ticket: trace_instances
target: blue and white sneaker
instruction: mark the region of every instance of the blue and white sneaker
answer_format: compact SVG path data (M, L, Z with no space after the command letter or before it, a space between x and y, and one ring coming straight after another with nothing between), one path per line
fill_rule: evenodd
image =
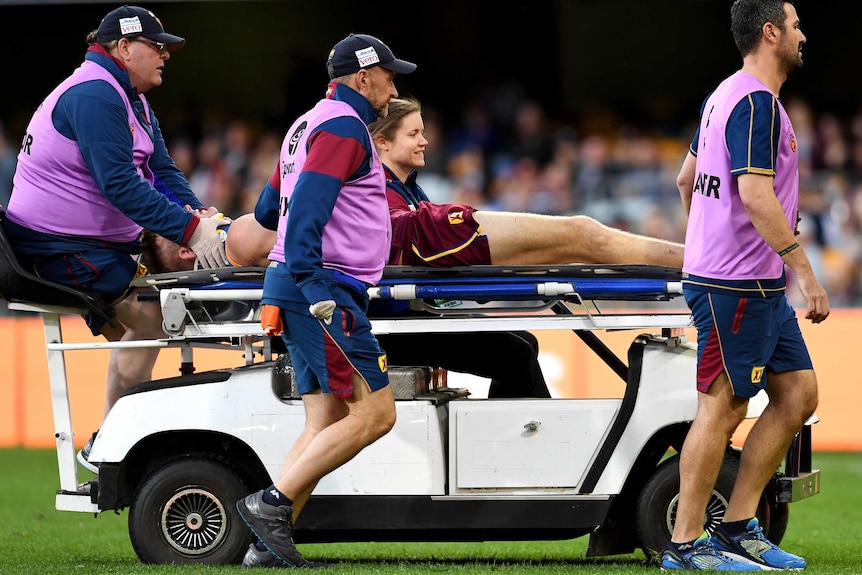
M737 536L729 537L719 526L713 537L713 542L716 549L738 561L753 565L758 565L764 570L781 570L785 569L796 570L804 569L807 563L804 558L785 552L766 538L756 516L748 522L746 530Z
M761 571L761 567L738 561L716 550L709 535L705 531L693 544L690 550L679 551L670 543L662 553L661 564L661 570L704 570L727 571Z

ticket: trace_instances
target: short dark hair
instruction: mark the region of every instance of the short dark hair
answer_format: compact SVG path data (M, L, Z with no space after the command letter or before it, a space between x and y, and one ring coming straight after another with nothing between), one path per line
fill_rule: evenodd
M158 251L156 244L156 234L150 230L144 229L141 234L140 240L141 242L141 262L147 269L149 273L156 274L168 271Z
M756 49L760 43L763 27L768 21L783 31L786 14L784 4L794 5L792 0L735 0L731 8L731 29L734 40L742 56L745 57Z

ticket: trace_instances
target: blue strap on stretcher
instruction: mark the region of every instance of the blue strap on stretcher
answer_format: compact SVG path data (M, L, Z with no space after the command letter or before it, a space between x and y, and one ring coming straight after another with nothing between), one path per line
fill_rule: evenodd
M529 280L522 277L499 278L446 278L407 280L382 280L375 294L381 299L402 299L395 286L414 286L416 299L505 300L559 299L567 297L578 297L585 300L666 300L678 295L673 283L663 279L637 278L583 278L571 279L560 277Z

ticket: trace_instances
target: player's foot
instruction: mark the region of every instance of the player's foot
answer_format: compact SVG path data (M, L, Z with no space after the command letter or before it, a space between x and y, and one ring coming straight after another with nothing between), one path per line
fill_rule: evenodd
M85 468L98 475L98 463L93 463L89 462L89 457L96 437L99 431L95 431L92 435L83 448L78 453L76 457L78 462Z
M663 551L661 559L661 570L705 570L728 571L759 571L760 567L738 561L717 551L713 545L711 539L707 533L703 533L693 544L690 549L678 550L676 546L671 543Z
M285 505L274 506L263 501L263 489L240 500L236 504L239 514L252 531L261 541L273 556L286 566L290 567L311 568L320 566L313 562L306 560L296 548L292 538L293 530L292 516L293 510L291 506ZM252 546L246 556L251 552Z
M243 559L242 564L242 568L269 567L279 567L284 564L267 549L261 550L257 549L256 544L251 543Z
M763 569L787 569L798 570L806 568L806 559L786 552L766 538L756 517L748 522L746 530L739 535L729 536L719 527L712 538L716 549L738 561L759 566Z
M243 568L271 567L284 568L291 567L285 564L267 549L259 549L257 543L251 543L244 557L242 563ZM326 568L330 566L324 563L311 561L307 561L307 564L302 566L302 568Z

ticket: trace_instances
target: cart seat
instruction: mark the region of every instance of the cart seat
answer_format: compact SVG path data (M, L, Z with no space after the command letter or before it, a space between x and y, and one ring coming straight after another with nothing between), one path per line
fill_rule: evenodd
M114 311L110 304L97 294L48 281L27 270L17 259L5 234L3 226L6 216L5 208L0 205L0 297L11 303L18 302L36 305L55 306L74 309L81 313L89 311L105 319L111 326L115 326L114 319Z

